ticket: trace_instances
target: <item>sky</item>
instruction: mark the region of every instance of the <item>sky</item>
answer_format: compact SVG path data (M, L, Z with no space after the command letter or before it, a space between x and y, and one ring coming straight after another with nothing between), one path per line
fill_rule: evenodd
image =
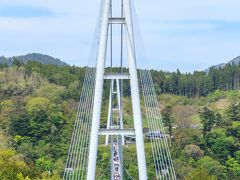
M135 8L138 16L138 20L145 49L149 62L150 67L156 69L170 71L175 71L178 69L183 72L191 72L194 70L203 70L213 65L226 62L240 55L240 14L239 10L240 4L240 0L203 0L199 1L193 0L135 0ZM46 54L60 59L71 65L84 66L87 62L91 48L100 4L100 0L89 0L85 1L81 0L0 0L0 55L6 56L21 55L34 52Z

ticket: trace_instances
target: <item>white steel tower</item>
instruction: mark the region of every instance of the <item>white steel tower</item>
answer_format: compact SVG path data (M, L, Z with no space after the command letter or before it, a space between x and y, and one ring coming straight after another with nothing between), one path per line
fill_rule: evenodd
M97 44L96 53L90 53L96 55L93 59L96 64L86 67L86 72L79 101L76 118L74 125L63 177L64 180L95 180L97 172L96 169L98 149L98 144L110 145L111 180L123 180L124 170L127 176L131 176L123 165L124 150L125 140L130 137L135 139L136 147L138 174L138 179L143 180L147 180L147 171L144 144L144 138L142 122L142 114L140 106L140 96L139 85L141 90L142 103L144 101L144 117L148 132L144 135L151 145L152 160L148 161L149 165L154 165L155 171L155 176L149 174L149 178L169 180L176 180L176 176L167 140L172 138L165 134L159 105L150 71L145 68L137 68L137 62L141 58L145 59L137 47L140 43L135 44L136 40L133 25L133 14L131 5L133 0L102 0L100 21L97 27L99 31ZM125 127L131 123L124 124L123 95L128 88L123 88L123 84L130 85L131 103L132 101L133 123L131 129ZM107 91L106 86L106 82L110 84L107 125L104 125L105 121L101 123L101 112L103 107L102 103ZM115 38L118 49L118 55L113 49L113 38ZM120 66L116 68L112 62L119 58L120 60ZM118 36L113 36L113 26L118 29ZM99 141L99 137L103 135L106 142ZM107 65L110 54L110 67ZM109 165L106 170L101 174L108 172ZM123 65L123 58L127 65ZM118 10L118 14L113 12ZM97 178L102 179L102 175Z
M137 66L136 66L134 38L130 0L122 0L122 16L118 17L111 17L111 0L103 0L103 12L100 27L99 45L96 70L96 75L93 110L90 142L87 175L87 180L94 180L96 172L96 164L97 154L99 135L107 135L106 144L108 144L108 136L117 136L121 137L122 141L121 143L112 141L111 146L112 158L112 179L122 179L122 165L121 158L117 161L113 159L121 156L120 150L124 140L124 135L135 135L136 139L136 145L139 179L142 180L147 180L147 170L146 166L144 144L141 112L140 105L140 99L138 83ZM126 32L126 42L127 44L129 73L105 73L105 69L107 46L109 30L109 26L114 24L121 24L124 28ZM134 129L124 129L122 122L122 108L120 95L119 80L130 80L131 92L131 97L133 106ZM111 82L110 99L108 125L106 129L100 129L100 121L102 102L103 88L104 80L108 78ZM117 126L111 127L111 118L113 109L111 102L114 84L115 81L117 87L118 105L117 112L119 112L120 121L120 125L117 129ZM119 162L119 168L113 169Z

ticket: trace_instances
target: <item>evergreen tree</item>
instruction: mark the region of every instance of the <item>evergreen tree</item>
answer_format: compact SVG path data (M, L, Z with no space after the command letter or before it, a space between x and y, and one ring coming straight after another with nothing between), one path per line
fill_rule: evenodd
M217 127L223 127L224 126L224 122L223 118L220 113L217 112L215 115L215 122Z
M226 112L227 118L231 121L240 121L240 104L239 102L237 103L232 103L229 108L228 108Z
M208 107L203 107L203 108L200 112L200 116L202 124L203 124L203 128L202 130L204 137L206 134L206 133L211 131L215 122L215 116L214 112L207 108Z
M12 65L17 67L17 71L19 68L23 63L16 58L14 58L14 60L12 64Z
M162 114L162 118L164 125L164 126L168 127L168 132L169 130L170 139L172 136L172 132L173 124L175 121L174 117L173 116L172 108L171 106L167 106L163 109Z

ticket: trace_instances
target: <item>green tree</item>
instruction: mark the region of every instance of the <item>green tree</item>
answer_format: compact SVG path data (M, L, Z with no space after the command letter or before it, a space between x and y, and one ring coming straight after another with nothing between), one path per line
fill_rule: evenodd
M36 116L40 114L40 112L47 111L48 107L49 107L49 103L50 103L48 99L43 97L38 97L34 98L30 98L27 103L26 106L27 111L30 116Z
M222 127L226 124L223 118L220 113L217 112L215 115L215 119L216 127Z
M14 109L14 102L11 100L2 100L4 101L0 102L0 127L6 130L6 132L8 132L10 127L11 122L10 119L10 115L11 113Z
M10 134L14 136L18 135L19 136L23 137L26 136L30 136L29 131L30 133L30 119L29 115L25 112L23 111L22 113L17 115L17 114L11 116L11 117Z
M18 180L31 180L28 176L24 177L25 176L21 173L17 174L17 176Z
M200 166L200 167L197 168L190 173L186 176L185 180L216 180L218 179L214 176L213 175L209 175L208 171L204 168Z
M204 151L202 150L201 149L199 146L192 144L190 145L186 145L184 149L184 151L188 157L190 157L196 160L201 158L204 154Z
M233 136L239 138L240 138L240 122L238 121L234 121L236 122L231 122L231 126L230 124L227 128L227 134L231 136Z
M215 116L214 112L207 108L208 107L202 107L204 108L200 111L200 115L201 121L203 125L203 135L205 136L208 131L209 133L212 129L215 122Z
M52 160L46 157L41 157L36 160L36 165L40 170L44 172L45 171L49 171L49 173L53 166Z
M172 133L173 123L175 122L175 118L173 116L172 108L171 106L167 106L163 109L162 114L162 118L164 125L164 126L168 127L168 131L169 131L170 138L172 137Z
M240 150L239 150L235 152L234 155L237 161L240 163Z
M42 97L47 98L50 102L57 103L61 102L61 100L65 92L65 87L61 86L58 86L54 84L49 84L47 83L46 85L42 86L38 89L37 89L36 93L38 97ZM42 98L41 100L43 100Z
M198 161L198 165L204 168L208 171L208 173L215 176L219 179L225 179L226 177L225 167L218 161L209 156L205 156Z
M218 158L221 162L224 162L229 154L232 154L234 150L234 146L235 142L234 138L230 136L231 137L217 137L216 139L212 139L210 143L212 143L211 148L211 149L214 153L214 156Z
M22 66L23 63L16 58L14 56L14 59L12 65L17 67L17 71L21 65Z
M66 94L66 96L72 98L77 101L78 101L78 100L80 96L80 88L81 90L80 86L80 82L79 81L75 81L73 82L70 84L69 84Z
M0 179L7 180L14 180L18 179L18 174L22 174L25 176L34 174L34 172L31 173L31 171L27 164L23 161L23 157L20 156L16 154L16 152L12 150L0 150Z
M228 156L228 158L226 162L226 165L229 171L231 172L236 176L240 176L240 165L238 161L234 158L233 158L230 156Z
M240 104L239 102L237 103L232 103L229 108L228 108L226 112L227 118L231 121L240 121Z

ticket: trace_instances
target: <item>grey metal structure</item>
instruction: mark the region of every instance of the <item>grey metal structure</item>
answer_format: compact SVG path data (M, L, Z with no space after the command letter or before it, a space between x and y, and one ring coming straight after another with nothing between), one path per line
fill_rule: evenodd
M124 143L124 139L123 135L136 135L136 145L139 175L140 180L147 180L147 170L146 166L143 134L142 121L141 111L140 106L140 99L138 83L137 67L136 64L134 43L133 28L132 22L130 0L123 0L122 4L123 12L123 17L110 17L111 0L103 0L103 10L102 21L100 27L99 47L97 60L95 89L93 111L90 144L88 164L87 175L88 180L95 180L96 166L97 153L98 141L98 136L102 134L107 135L106 140L106 144L108 144L108 139L110 135L116 135L121 136L122 142L117 141L113 141L111 145L112 147L111 154L116 154L116 156L112 156L112 179L122 179L122 171L123 169L119 150ZM105 74L105 67L109 26L113 24L122 24L126 31L126 38L128 54L129 74ZM131 93L132 103L134 104L133 108L134 126L134 130L127 130L123 129L122 118L122 106L120 102L120 94L119 79L130 79ZM102 102L103 86L104 79L111 79L111 88L110 95L109 112L107 130L100 130L100 119ZM111 130L111 120L113 110L111 102L113 90L114 81L116 81L117 87L118 105L118 109L120 118L120 122L119 131L115 128ZM116 171L115 166L117 162L113 160L117 155L119 158L119 171ZM119 173L119 175L115 178L115 173Z

